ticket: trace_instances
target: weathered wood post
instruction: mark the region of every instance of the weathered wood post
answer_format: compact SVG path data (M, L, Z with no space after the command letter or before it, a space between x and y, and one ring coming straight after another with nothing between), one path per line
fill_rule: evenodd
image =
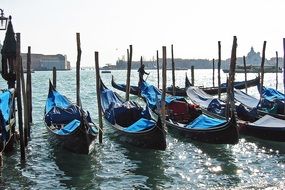
M173 43L171 46L172 63L172 93L175 97L175 67L174 58L173 47Z
M165 101L166 93L166 75L167 59L166 50L166 46L163 46L162 49L162 62L163 60L162 69L162 89L161 106L161 115L163 123L163 128L166 128L166 122L165 124L166 114L165 105L166 105Z
M80 93L80 69L81 55L82 51L81 51L80 34L81 33L76 33L77 47L77 53L76 70L76 104L81 107L82 105L81 106Z
M278 58L279 60L278 55L278 51L276 51L276 90L278 90L278 72L279 68L278 61L279 61Z
M130 77L131 71L132 55L132 45L130 45L130 51L127 50L128 56L127 69L127 73L126 88L126 98L127 102L129 100L130 88Z
M194 87L195 76L194 78L194 66L192 64L191 69L191 82Z
M261 70L261 77L260 81L261 79L260 86L260 90L259 88L260 94L260 101L262 98L262 92L264 81L264 69L265 57L266 41L264 41L263 46L262 54L261 67L260 72Z
M53 85L56 90L56 85L57 87L56 83L57 85L57 77L56 73L57 75L56 71L56 67L53 67Z
M21 46L21 42L20 33L17 33L16 36L17 41L16 46L16 68L17 66L16 73L16 86L17 100L18 118L20 144L21 156L21 160L24 161L25 161L25 148L24 135L25 135L23 131L22 111L21 98L21 61L21 57L20 52L21 52L20 48Z
M30 139L30 126L31 126L33 122L32 115L32 89L31 72L31 48L32 47L28 46L27 63L27 76L26 83L27 83L26 87L27 99L28 115L28 136Z
M144 65L143 64L143 57L141 55L140 62L140 66Z
M283 38L283 53L284 51L283 58L283 82L284 94L285 92L285 38ZM285 112L285 104L284 106L284 114Z
M157 88L159 89L160 85L160 81L159 70L159 53L157 49L157 86L158 84Z
M27 98L25 83L24 73L23 69L22 60L20 57L20 66L19 64L20 69L20 73L21 87L23 99L23 103L24 117L24 143L26 147L28 144L28 115Z
M231 60L229 73L229 77L227 83L228 81L227 96L227 105L231 104L230 105L230 110L228 105L227 107L227 121L229 118L229 113L233 113L233 117L235 117L234 115L235 111L234 98L234 86L233 86L235 74L236 60L236 54L237 44L237 40L236 36L234 36L231 55Z
M214 58L212 62L213 72L212 80L213 84L213 87L215 87L215 60Z
M243 56L243 61L245 76L245 90L247 94L247 73L246 60L245 56Z
M98 109L99 125L99 142L102 143L103 129L102 114L101 101L100 86L101 80L100 80L99 63L99 53L97 52L95 52L95 62L96 78L96 87L97 101Z
M221 78L220 74L221 66L221 41L218 41L218 97L220 100L221 96Z

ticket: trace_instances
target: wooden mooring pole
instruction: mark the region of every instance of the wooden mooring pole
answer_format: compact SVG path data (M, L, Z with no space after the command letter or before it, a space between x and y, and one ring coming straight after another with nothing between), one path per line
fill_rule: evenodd
M166 102L165 104L166 90L166 73L167 63L166 46L163 46L162 49L162 62L163 60L162 69L162 89L161 106L161 115L163 123L163 127L165 130L166 126L165 120L166 118L166 112L165 108Z
M191 82L194 87L195 76L194 75L194 66L192 64L191 69Z
M262 54L261 67L260 72L261 70L261 74L260 77L261 75L260 90L259 88L260 94L260 101L262 98L262 92L264 81L264 70L265 58L266 42L267 41L264 41L263 46Z
M245 74L245 90L247 94L247 73L246 60L245 56L243 56L244 72Z
M27 61L27 71L26 88L27 98L28 116L28 138L31 138L30 133L30 129L33 122L32 111L32 86L31 69L31 48L32 47L28 46Z
M160 81L159 70L159 53L157 49L157 60L156 58L157 62L157 87L159 90L160 85Z
M171 49L172 63L172 93L175 97L175 66L174 57L173 48L173 44L171 45Z
M126 100L129 101L130 87L130 77L131 71L132 55L132 45L130 45L130 50L131 51L127 50L128 57L127 55L128 59L127 66L127 73L126 88Z
M26 147L28 144L28 124L29 126L28 119L28 112L27 101L27 97L25 83L24 73L23 70L22 60L21 58L20 65L20 74L21 82L21 86L23 101L24 118L24 143Z
M279 57L278 59L278 51L276 51L276 90L278 90L278 72L279 68L278 61Z
M221 96L221 78L220 74L221 66L221 41L218 41L218 97L220 100Z
M235 113L234 96L234 85L233 87L235 73L236 61L236 55L237 43L237 39L235 35L233 38L233 42L231 56L230 68L229 73L229 77L227 81L228 82L227 95L227 112L226 110L227 115L226 117L228 121L229 118L229 113L234 113ZM229 107L229 103L230 105L230 110ZM235 117L234 114L233 115L233 117Z
M56 84L57 86L56 82L57 84L57 78L56 67L53 67L53 85L56 90Z
M97 52L95 52L95 62L96 78L96 87L97 101L98 109L99 125L99 143L102 143L103 129L102 114L101 101L100 86L101 80L100 80L99 63L99 53Z
M81 107L82 105L81 106L80 91L80 69L81 55L82 51L81 51L80 34L81 33L76 33L77 47L77 53L76 70L76 104Z
M19 131L20 145L21 157L21 161L25 161L25 149L24 134L25 136L23 129L22 111L21 96L21 57L20 53L21 51L20 46L21 48L21 42L20 33L17 33L16 36L17 41L16 44L16 68L17 66L16 72L16 85L17 101L18 119Z
M213 69L213 73L212 77L213 87L215 87L215 59L213 59L212 64Z
M285 94L285 38L283 38L283 54L284 52L283 57L283 88ZM284 106L284 114L285 112L285 104Z

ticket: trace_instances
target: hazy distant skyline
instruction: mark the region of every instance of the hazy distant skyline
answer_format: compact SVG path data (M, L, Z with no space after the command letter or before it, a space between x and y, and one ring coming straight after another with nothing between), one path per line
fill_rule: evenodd
M116 60L126 54L129 45L133 44L133 60L139 60L142 55L147 61L156 56L157 49L161 58L162 46L167 46L167 57L171 58L171 44L174 44L174 58L195 59L200 58L213 59L218 57L218 41L221 41L222 49L222 60L230 57L233 35L237 36L238 43L237 56L242 56L247 54L252 46L257 53L262 51L263 40L267 40L266 58L275 57L275 51L278 51L280 57L283 57L283 39L285 35L285 25L283 25L285 1L281 0L219 0L215 1L209 0L201 0L197 1L189 0L146 0L142 1L136 0L58 0L51 0L47 1L39 0L1 0L0 8L4 10L5 17L11 15L15 32L21 32L22 53L27 52L27 47L31 45L32 53L53 54L59 53L66 55L72 66L75 66L77 52L76 45L76 32L80 32L81 38L82 57L81 62L82 66L94 66L94 51L99 51L100 66L110 63L115 64ZM2 44L6 33L0 30L0 40Z

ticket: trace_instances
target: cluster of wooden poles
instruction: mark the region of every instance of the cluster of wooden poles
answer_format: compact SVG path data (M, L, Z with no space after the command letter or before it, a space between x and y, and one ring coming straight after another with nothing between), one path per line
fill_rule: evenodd
M25 161L26 156L25 155L25 148L28 144L28 142L31 137L30 135L31 131L31 126L33 122L32 119L32 96L31 73L31 46L28 47L27 60L27 71L26 82L25 80L22 62L21 53L21 37L20 33L16 33L16 58L13 66L16 72L16 81L11 80L12 81L8 81L8 84L13 84L13 87L15 87L15 82L16 82L15 95L13 98L17 98L18 125L18 135L15 129L16 124L14 123L12 124L11 133L11 137L8 143L10 148L10 144L13 148L13 144L19 140L20 142L21 161ZM12 117L15 117L15 113L16 111L15 106L15 102L13 99ZM1 153L0 159L2 164L2 151ZM7 144L2 146L9 146ZM6 150L6 147L5 148L2 150Z
M32 123L32 97L31 74L31 47L28 47L27 62L27 73L26 82L25 82L22 62L20 52L21 52L20 45L20 33L17 33L16 36L17 41L16 72L16 90L19 132L20 145L21 155L21 160L24 161L26 156L25 155L25 148L28 144L28 140L30 137L30 127ZM99 88L100 84L99 59L99 53L95 51L96 86L97 90L97 102L98 108L99 128L99 142L102 143L102 132L103 130L102 113L101 109ZM161 115L163 121L165 121L165 113L166 79L167 56L166 55L166 46L162 46L162 100L161 104L162 108ZM76 101L77 105L81 106L80 93L80 70L81 54L80 33L76 33L77 49L76 74ZM126 100L129 100L130 88L130 76L133 48L131 44L129 49L127 50L128 64L126 87ZM232 53L230 72L233 73L235 72L232 62L236 62L236 52L237 40L235 36L234 37ZM261 71L261 87L263 86L264 70L265 55L266 41L264 41L262 54ZM222 42L218 41L218 87L221 83L220 75L221 61L221 43ZM173 95L175 95L175 68L173 52L173 45L171 45L172 67L172 71ZM159 56L157 51L157 63L158 89L160 85L159 82L160 81L159 74ZM53 84L56 88L56 69L54 66L53 71ZM191 81L194 86L194 66L191 66ZM247 80L246 72L246 67L245 56L243 56L243 59L245 71L245 80ZM214 79L214 65L215 59L213 59L213 86L215 86ZM230 75L229 81L234 81L234 75ZM277 68L278 70L278 52L276 52ZM285 39L283 39L284 49L285 47ZM24 111L24 124L23 121L23 109ZM22 96L23 98L23 108L22 110ZM219 88L219 99L221 93ZM141 65L142 63L142 56L141 58ZM276 77L276 81L278 81L277 76Z

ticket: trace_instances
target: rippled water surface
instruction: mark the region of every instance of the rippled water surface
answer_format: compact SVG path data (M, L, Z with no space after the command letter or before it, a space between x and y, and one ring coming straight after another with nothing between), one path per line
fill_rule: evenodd
M33 115L32 138L26 150L27 160L25 164L19 162L20 156L18 144L14 153L4 155L4 165L1 171L0 189L230 189L254 189L258 188L285 189L285 144L261 140L251 137L241 136L238 145L213 145L196 142L189 142L167 133L167 147L166 151L145 150L118 143L113 135L113 131L104 121L104 129L103 144L96 143L93 151L88 155L76 155L52 146L49 141L49 137L43 122L43 113L45 101L48 91L48 79L52 77L52 72L36 72L32 74L33 96ZM89 111L94 121L98 123L95 82L95 71L83 70L81 74L81 95L83 107ZM75 70L70 71L58 71L57 76L57 89L75 102L76 95L75 78ZM212 86L212 70L195 70L195 85ZM121 83L126 81L126 71L112 71L116 81ZM186 71L176 71L176 86L183 86ZM275 74L265 74L265 85L275 87ZM101 74L104 83L111 88L111 74ZM150 71L151 73L147 81L157 85L156 71ZM131 83L136 85L138 78L137 71L133 70L131 76ZM249 88L249 93L258 96L256 87ZM243 74L237 74L236 80L243 80ZM6 83L1 79L0 84L2 89L6 87ZM142 100L133 96L130 98L143 104ZM168 84L171 83L171 72L168 70ZM249 74L248 79L254 78L256 74ZM222 81L225 81L226 75L222 74ZM279 81L282 81L282 74L279 74ZM283 89L280 83L279 90ZM190 69L187 75L190 76Z

